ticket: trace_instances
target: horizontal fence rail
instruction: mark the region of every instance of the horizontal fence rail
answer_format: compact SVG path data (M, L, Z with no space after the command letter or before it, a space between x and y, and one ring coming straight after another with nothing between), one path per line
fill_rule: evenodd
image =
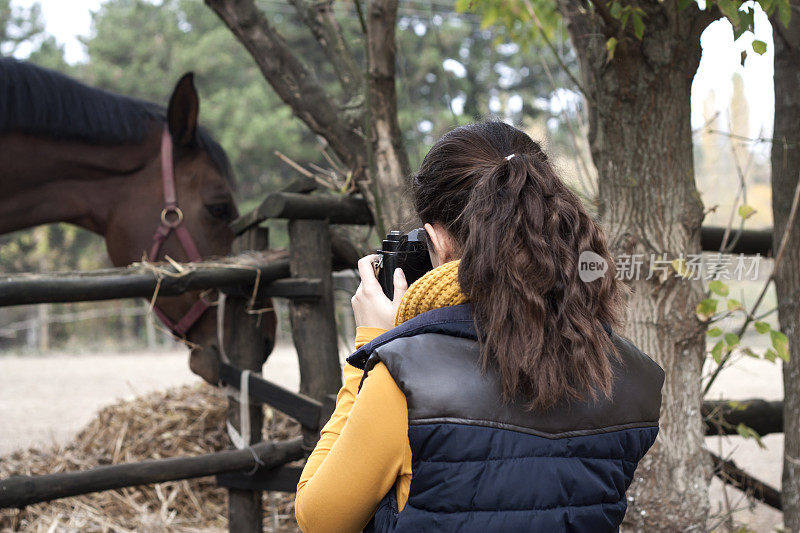
M292 466L284 466L271 469L260 469L252 475L237 473L230 473L220 474L216 476L217 485L231 489L244 490L251 490L274 491L291 493L295 492L302 472L302 467Z
M180 273L172 266L161 267L157 270L146 266L135 266L94 271L33 274L0 275L0 306L8 306L43 303L59 303L141 297L153 297L157 288L159 296L173 296L196 290L253 287L257 280L259 284L259 297L283 297L293 299L313 299L319 297L321 288L319 280L303 278L290 278L288 260L279 260L260 264L248 264L244 266L197 263L182 264Z
M289 264L285 259L261 264L249 264L241 268L234 263L229 266L220 266L219 262L208 265L199 262L181 265L186 270L180 273L173 266L164 266L157 269L144 265L84 272L61 272L57 273L0 275L0 306L9 306L44 303L62 303L152 296L158 287L158 294L164 296L175 296L192 290L233 288L253 285L258 277L261 288L260 297L284 297L294 299L313 299L320 296L319 280L290 277ZM771 249L770 230L744 231L730 253L739 253L768 255ZM703 230L703 248L707 251L718 250L725 229L707 227ZM303 194L293 194L299 199L308 199ZM291 193L280 193L285 196Z
M737 488L745 493L750 494L756 499L777 510L782 512L782 497L780 491L763 482L741 470L732 460L728 460L721 457L712 452L708 452L714 464L713 465L716 476L725 483Z
M730 401L722 400L705 400L702 405L702 413L706 421L706 429L705 434L709 436L726 434L731 435L737 434L739 424L744 424L757 432L761 436L773 433L783 433L783 401L768 401L761 399L736 400L736 407L732 406Z
M322 403L302 394L293 392L251 373L248 377L248 392L251 399L268 405L295 419L304 427L317 432L326 420L320 420L322 413ZM225 363L220 363L219 368L220 381L239 390L241 381L242 370Z
M235 233L239 234L267 219L312 220L326 220L332 224L343 224L368 225L373 223L372 215L364 199L359 196L321 195L311 195L288 192L276 192L268 195L257 208L234 221L230 226Z
M229 450L192 457L180 457L98 467L91 470L33 476L15 476L0 480L0 508L22 507L36 503L101 491L133 486L194 478L252 469L257 465L264 469L276 468L305 456L301 437L290 440L272 443L262 442L254 445L249 449Z
M758 230L744 230L740 233L736 230L731 230L726 243L726 248L733 244L733 247L726 253L737 254L769 256L772 251L772 228ZM723 227L705 226L701 228L701 244L702 250L712 252L719 251L722 242L727 229Z

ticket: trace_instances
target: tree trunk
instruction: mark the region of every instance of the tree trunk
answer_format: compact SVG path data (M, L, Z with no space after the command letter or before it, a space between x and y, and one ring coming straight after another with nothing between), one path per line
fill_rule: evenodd
M700 228L704 212L694 180L690 118L690 86L700 58L700 34L708 21L693 4L679 15L676 2L645 1L637 4L646 11L646 28L642 41L633 36L630 22L626 31L608 14L604 2L592 2L593 9L588 9L578 0L559 0L559 6L579 58L589 111L589 141L599 180L599 209L614 255L644 254L640 279L631 281L624 333L666 371L659 436L654 446L640 464L629 492L627 522L638 530L703 531L709 507L708 490L711 469L707 454L703 450L704 427L700 411L702 399L701 372L705 349L704 327L695 316L695 307L703 296L702 282L678 278L669 263L681 255L700 253ZM613 59L608 60L606 40L613 36L618 40ZM657 264L652 279L648 280L652 257L667 254L667 260Z
M800 95L797 89L800 85L800 18L797 11L800 2L792 0L793 14L788 29L774 18L772 22L775 48L774 67L775 115L771 158L772 176L772 202L774 223L773 249L777 249L786 229L800 169ZM785 441L782 490L782 502L786 531L800 532L800 349L800 268L800 222L795 218L784 254L775 276L780 328L788 336L791 355L790 362L783 364L784 392L784 429Z
M398 0L369 0L367 14L368 54L369 114L371 125L372 152L374 160L374 174L378 180L378 215L375 219L382 234L412 220L413 211L408 200L408 177L411 171L398 121L395 73L396 55L395 30Z

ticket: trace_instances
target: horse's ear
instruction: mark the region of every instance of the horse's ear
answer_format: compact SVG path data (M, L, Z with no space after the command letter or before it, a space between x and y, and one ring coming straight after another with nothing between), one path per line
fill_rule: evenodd
M191 146L196 143L198 122L199 104L198 96L194 85L192 72L188 72L180 78L171 96L167 113L168 127L174 143L181 146Z

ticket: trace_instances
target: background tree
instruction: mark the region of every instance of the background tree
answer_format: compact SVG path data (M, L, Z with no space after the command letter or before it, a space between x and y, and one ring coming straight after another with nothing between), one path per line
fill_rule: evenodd
M40 65L58 69L66 69L67 66L63 59L63 47L58 44L54 37L45 32L43 19L40 6L36 3L29 7L22 7L12 4L12 0L0 0L0 54L9 55L24 53L33 61Z
M413 217L404 195L411 166L405 145L409 141L398 118L396 81L397 47L407 43L402 34L433 35L440 53L446 49L445 26L450 30L462 27L431 11L430 4L422 14L416 2L404 4L404 8L415 11L410 15L400 12L396 1L345 2L292 0L292 4L323 54L302 55L289 45L284 30L278 31L273 16L259 9L253 0L205 0L252 55L267 80L279 96L312 131L325 139L333 155L342 163L347 179L355 183L364 195L376 216L379 232L411 222ZM481 95L492 93L479 91L469 82L487 77L485 67L471 68L465 66L467 60L480 59L482 50L477 45L487 40L487 31L482 35L473 31L458 46L458 56L446 58L454 66L457 79L464 79L463 84L448 76L444 64L433 59L437 71L424 73L428 83L418 85L420 91L428 90L430 84L441 79L446 83L447 105L453 115L451 126L459 122L459 115L489 114L481 110ZM321 82L333 70L337 83L332 87ZM432 130L433 122L416 122L423 134ZM418 55L424 59L437 55L428 46ZM508 82L510 86L532 80L533 76L524 75L520 80ZM400 39L395 39L395 23L398 19L401 23ZM414 57L412 53L402 55L399 64L402 69L407 58ZM512 53L505 53L504 63L513 63ZM458 91L454 86L468 84L468 90ZM421 99L434 103L430 96ZM418 158L422 150L413 150Z
M381 232L388 226L395 226L412 218L408 202L390 200L402 198L410 168L397 118L395 78L395 28L398 6L397 0L369 2L365 11L357 4L366 68L359 68L356 58L334 13L332 1L310 3L305 0L292 0L299 15L322 50L326 60L325 64L307 64L290 46L274 25L252 0L206 0L206 4L212 8L251 54L269 83L280 97L313 132L325 138L331 150L347 170L346 179L356 184L372 209ZM325 72L325 65L334 70L338 81L336 91L329 91L321 84L317 72Z
M792 357L783 364L784 394L784 460L782 486L784 522L787 531L800 531L800 352L797 348L800 344L800 220L796 216L789 228L790 215L800 172L800 94L797 89L800 84L800 2L792 0L791 4L793 13L788 28L774 16L772 20L775 52L774 61L774 79L775 109L771 163L772 167L773 247L777 250L785 232L789 231L789 237L782 261L774 273L780 327L788 338Z
M397 42L399 119L408 150L412 168L417 168L428 149L441 134L459 124L497 116L550 137L543 139L554 152L575 155L567 121L575 117L553 111L552 100L559 91L575 91L574 84L560 67L550 51L540 46L522 49L501 26L487 27L474 14L458 14L452 9L427 7L401 9L398 22ZM576 67L576 58L567 44L565 54L570 65ZM553 77L553 82L548 77L548 71Z

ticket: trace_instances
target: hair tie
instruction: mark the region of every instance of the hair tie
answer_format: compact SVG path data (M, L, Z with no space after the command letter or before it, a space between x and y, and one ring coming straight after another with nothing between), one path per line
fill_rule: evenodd
M508 161L512 159L517 154L513 153L505 157L505 160Z

